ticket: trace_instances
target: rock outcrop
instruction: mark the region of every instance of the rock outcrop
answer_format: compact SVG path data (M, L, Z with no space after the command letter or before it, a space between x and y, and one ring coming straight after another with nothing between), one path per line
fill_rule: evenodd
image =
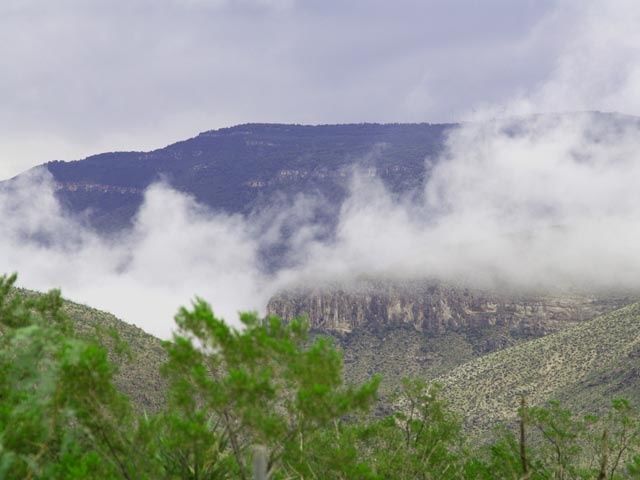
M513 336L536 337L560 330L581 321L587 320L630 303L632 299L624 295L592 295L573 293L552 294L532 293L496 293L489 291L451 286L427 281L387 281L366 280L347 285L343 284L327 285L294 289L281 292L270 300L267 308L269 313L288 319L303 315L308 316L312 329L333 333L349 333L363 328L373 332L408 325L417 331L429 334L475 330L497 327L507 331Z

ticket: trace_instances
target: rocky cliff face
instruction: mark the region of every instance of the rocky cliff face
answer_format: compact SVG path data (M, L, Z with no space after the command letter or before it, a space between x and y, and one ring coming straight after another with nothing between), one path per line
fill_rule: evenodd
M398 388L400 379L406 376L430 379L446 374L457 366L489 353L555 332L631 303L635 297L622 294L609 295L522 293L492 292L425 281L397 281L361 280L355 283L323 285L287 290L272 298L268 306L268 312L287 319L306 314L313 330L333 337L343 352L346 381L359 383L377 373L382 375L381 393L384 398Z
M329 285L295 289L282 292L269 301L268 312L289 319L302 315L308 316L312 329L336 333L347 333L363 329L378 331L396 327L407 326L426 334L442 334L448 332L471 331L497 327L513 336L534 337L557 331L565 327L610 311L630 303L631 299L623 295L613 296L602 296L578 294L529 294L517 293L509 294L457 287L426 281L416 281L408 282L367 280L348 285Z

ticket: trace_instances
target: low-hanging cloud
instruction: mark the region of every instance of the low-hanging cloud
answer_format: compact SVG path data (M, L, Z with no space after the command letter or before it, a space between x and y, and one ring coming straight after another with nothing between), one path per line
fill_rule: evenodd
M3 253L0 263L0 271L19 271L21 285L41 290L60 286L69 298L108 310L160 336L167 336L172 326L171 318L179 306L186 304L199 292L216 306L216 311L227 318L234 319L238 310L255 310L264 305L263 275L259 271L257 259L258 246L246 221L238 217L214 214L196 203L191 198L162 185L149 187L133 228L116 238L102 238L79 221L66 215L56 200L52 178L45 170L37 170L22 177L0 194L0 249Z
M640 188L640 131L638 118L615 115L564 112L595 110L637 112L640 104L638 47L640 40L636 26L640 11L636 1L618 0L611 2L559 2L556 12L538 25L529 39L534 41L561 26L565 40L549 54L555 58L555 67L534 86L521 90L503 102L475 106L466 116L473 120L450 133L443 155L429 159L431 175L424 186L423 201L393 200L379 182L355 178L351 196L343 206L334 245L316 243L308 248L307 265L301 269L306 277L364 274L407 277L431 277L489 287L525 289L576 288L587 290L640 287Z
M640 188L640 122L632 117L596 114L534 116L520 119L469 124L451 132L442 156L430 159L430 174L420 195L410 191L402 198L392 195L372 172L353 172L349 195L339 211L336 229L331 236L314 221L314 215L327 204L316 198L301 196L289 202L274 200L275 205L248 216L218 214L165 184L150 186L132 228L115 238L103 238L82 224L82 219L68 217L55 199L54 181L46 170L37 170L16 180L0 195L1 271L20 271L22 285L39 289L61 286L68 297L111 311L159 336L169 335L175 310L198 294L212 303L216 312L233 323L239 310L264 311L269 298L282 287L338 281L346 284L361 277L433 279L489 289L598 291L640 289ZM265 268L264 252L274 245L286 245L290 262L275 269Z
M445 153L436 159L421 202L393 200L380 182L356 176L350 197L343 206L334 244L316 243L308 248L308 261L298 272L310 279L366 275L398 277L428 277L486 288L603 290L640 287L640 192L637 185L640 174L640 124L633 118L592 114L541 116L468 125L451 133Z

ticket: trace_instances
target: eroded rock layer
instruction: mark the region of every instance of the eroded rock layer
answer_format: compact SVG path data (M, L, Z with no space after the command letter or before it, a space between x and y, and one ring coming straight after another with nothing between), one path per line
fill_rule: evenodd
M542 293L496 293L485 290L457 287L430 281L395 281L361 280L351 284L338 284L299 288L284 291L272 298L268 305L268 312L288 319L303 315L308 316L312 329L338 333L348 333L362 328L375 331L401 326L409 326L420 332L435 334L482 329L490 327L500 327L515 336L535 337L544 335L613 310L630 303L633 299L625 295L598 295L571 293L546 294Z

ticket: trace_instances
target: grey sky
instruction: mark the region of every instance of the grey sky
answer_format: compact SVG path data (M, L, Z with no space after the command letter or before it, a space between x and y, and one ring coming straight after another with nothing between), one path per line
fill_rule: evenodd
M7 177L46 160L78 158L105 150L156 148L207 129L254 121L310 123L444 121L465 118L487 105L497 106L540 86L557 71L562 50L582 24L576 20L588 2L554 0L29 0L1 0L0 9L0 177Z

